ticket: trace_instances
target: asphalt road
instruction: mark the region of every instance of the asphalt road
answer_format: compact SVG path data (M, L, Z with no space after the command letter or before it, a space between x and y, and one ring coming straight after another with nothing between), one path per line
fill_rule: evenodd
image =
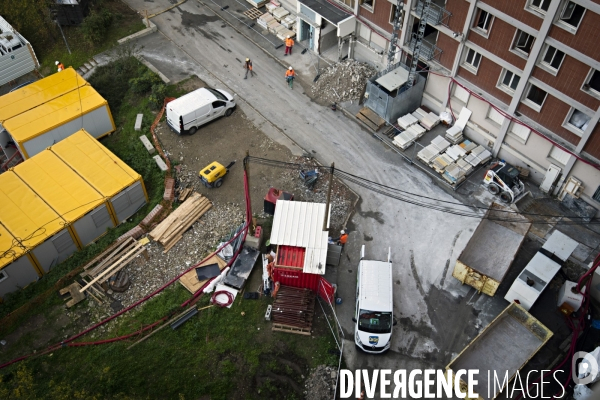
M349 225L350 238L337 271L338 295L345 301L336 309L347 340L345 354L349 368L388 368L393 369L442 368L484 327L507 305L502 298L489 298L463 286L451 276L455 260L468 241L478 223L477 219L457 216L430 210L396 200L350 184L361 197L358 208ZM152 19L160 31L138 40L142 55L170 79L177 81L195 74L210 85L227 89L236 94L241 108L268 136L289 147L296 154L308 151L326 166L335 161L336 168L396 188L445 201L465 201L488 205L491 198L477 183L464 185L463 195L448 192L418 169L405 163L400 156L388 149L352 120L312 101L304 94L305 86L298 81L290 91L284 80L285 65L254 44L224 21L210 9L195 1L189 1ZM354 352L352 322L356 272L360 249L365 244L367 258L384 260L391 247L394 266L394 312L399 322L393 337L391 351L383 356L372 356ZM126 0L134 9L151 14L172 5L169 0ZM257 76L244 81L241 61L247 57L252 58ZM307 70L310 62L297 54L281 61L289 61Z

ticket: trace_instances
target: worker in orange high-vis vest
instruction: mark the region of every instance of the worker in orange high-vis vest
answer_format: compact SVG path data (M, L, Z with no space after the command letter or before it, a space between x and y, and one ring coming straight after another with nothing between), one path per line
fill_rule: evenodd
M295 72L291 66L290 66L286 72L285 77L285 78L288 83L289 87L293 90L293 81L295 78Z
M288 54L292 55L292 48L294 45L294 41L289 35L286 37L285 44L285 52L284 56L287 56Z
M60 72L64 70L65 69L64 65L60 62L59 61L55 61L55 64L57 67L58 72Z
M341 236L340 237L336 239L338 245L344 246L346 243L348 238L348 234L343 230L341 230L340 233Z

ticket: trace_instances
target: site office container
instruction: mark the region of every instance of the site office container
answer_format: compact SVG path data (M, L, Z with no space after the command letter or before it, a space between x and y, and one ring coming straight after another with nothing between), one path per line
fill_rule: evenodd
M0 222L23 247L24 251L29 253L38 268L40 274L46 273L53 267L64 260L78 249L77 242L66 225L66 221L47 204L11 170L0 175Z
M123 222L141 208L149 199L141 176L111 152L97 140L88 133L82 129L48 149L57 156L87 182L106 199L111 213L115 219L115 225Z
M30 72L39 67L39 63L31 45L26 39L13 29L7 21L0 17L0 86Z
M14 237L8 232L4 226L0 224L0 300L8 293L15 291L37 280L41 274L37 266L30 256Z
M107 101L98 94L92 86L84 85L63 95L13 117L3 122L3 126L9 137L17 147L24 159L29 158L78 131L83 128L96 138L100 138L114 131L115 125Z
M14 173L18 176L43 200L66 221L71 232L80 247L84 247L106 233L107 229L115 226L109 207L103 196L52 152L49 150L45 150L13 168Z
M300 288L305 288L313 290L322 298L331 304L333 301L335 289L332 284L327 281L323 276L315 274L306 273L302 272L302 268L276 267L273 270L273 282L278 282L282 285Z

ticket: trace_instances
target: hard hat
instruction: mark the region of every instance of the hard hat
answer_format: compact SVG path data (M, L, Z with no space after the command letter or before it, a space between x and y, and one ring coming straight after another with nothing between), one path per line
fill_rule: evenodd
M293 69L291 65L289 68L289 70L292 70Z
M346 231L342 230L340 232L342 235L346 233L344 232Z
M290 37L288 34L287 36L288 40Z
M246 61L250 61L250 59L248 58L246 58Z
M55 61L55 65L58 65L59 63L59 61Z

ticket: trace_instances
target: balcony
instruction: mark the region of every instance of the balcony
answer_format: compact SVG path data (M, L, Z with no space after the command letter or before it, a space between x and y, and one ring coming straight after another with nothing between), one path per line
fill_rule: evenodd
M444 8L446 2L442 0L438 0L437 3L445 3L440 5L433 1L430 4L428 12L426 17L428 23L434 26L440 24L448 27L447 23L451 14L451 13ZM424 6L425 1L419 1L414 11L419 16L420 16Z
M443 51L435 45L437 37L437 31L424 37L422 41L419 54L419 58L427 62L434 59L438 60ZM414 55L414 53L416 42L416 33L413 33L408 45L411 51Z

